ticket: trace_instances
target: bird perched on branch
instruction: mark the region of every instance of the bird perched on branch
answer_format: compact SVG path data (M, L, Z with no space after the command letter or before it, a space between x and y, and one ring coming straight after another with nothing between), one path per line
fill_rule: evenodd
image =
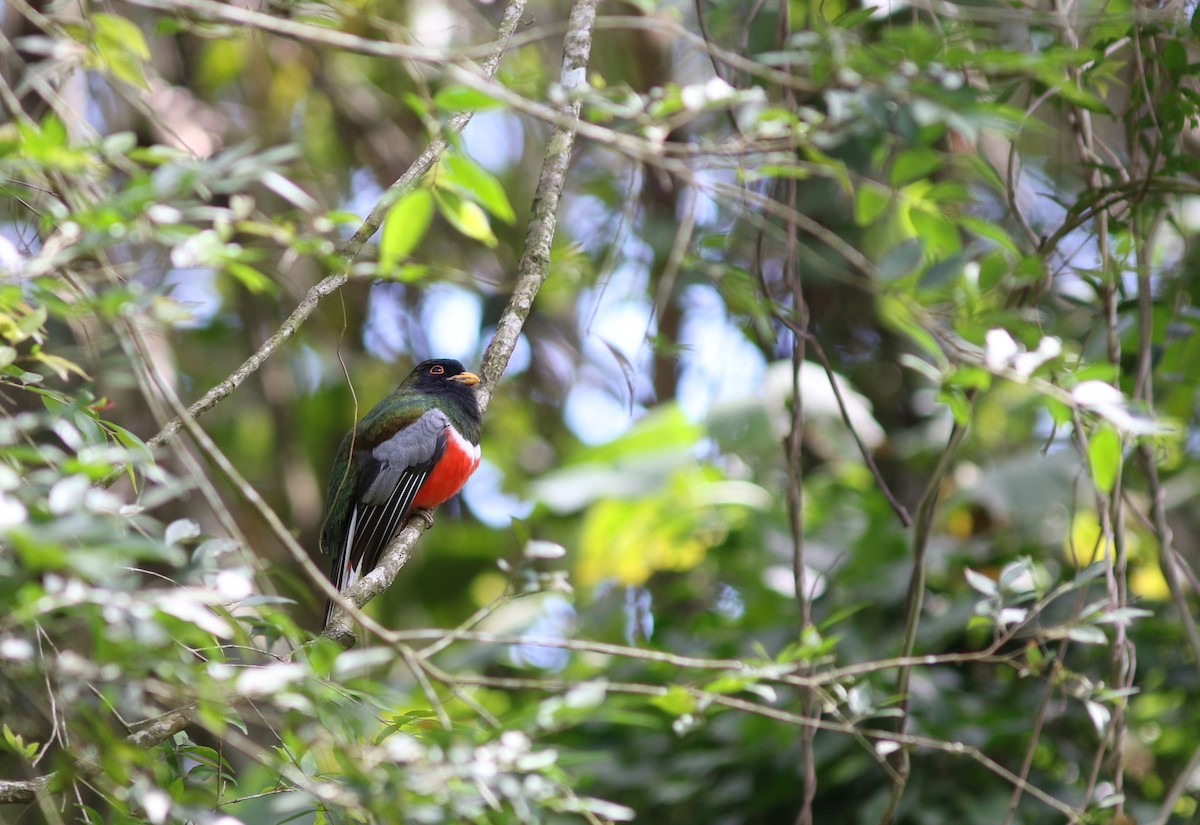
M330 580L342 593L375 568L385 548L411 512L418 511L432 524L428 511L457 493L480 463L480 412L473 387L480 379L454 359L427 360L418 365L391 394L378 403L344 438L334 461L328 488L320 538L321 550L331 559ZM333 614L333 603L326 610L326 625Z

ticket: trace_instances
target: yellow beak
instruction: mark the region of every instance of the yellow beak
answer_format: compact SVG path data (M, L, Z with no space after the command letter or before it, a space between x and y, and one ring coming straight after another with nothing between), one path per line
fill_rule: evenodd
M473 386L479 383L479 378L476 374L469 372L463 372L448 379L468 386Z

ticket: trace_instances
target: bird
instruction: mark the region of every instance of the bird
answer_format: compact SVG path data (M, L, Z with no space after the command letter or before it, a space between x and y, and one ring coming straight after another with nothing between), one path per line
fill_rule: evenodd
M344 438L336 454L330 474L320 534L320 548L330 561L330 581L342 593L375 568L385 548L411 512L420 513L432 525L429 511L458 493L480 463L481 414L474 389L480 378L454 359L431 359L418 364L396 389L372 408ZM334 603L327 604L325 626L333 616Z

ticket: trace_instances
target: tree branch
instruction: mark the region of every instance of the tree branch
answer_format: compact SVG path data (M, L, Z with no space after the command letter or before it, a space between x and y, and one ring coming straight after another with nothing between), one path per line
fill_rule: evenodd
M580 105L574 94L584 84L590 52L597 0L575 0L568 23L560 81L566 97L559 110L565 119L554 128L548 142L542 168L532 205L532 214L513 292L481 361L477 395L481 413L486 413L496 386L507 366L536 296L549 273L551 250L560 203L572 154ZM375 569L342 595L359 608L388 588L407 561L416 542L425 529L425 519L411 519L390 543ZM323 634L346 648L355 645L356 639L350 620L342 610L337 610Z
M176 734L195 720L195 710L191 708L183 708L166 713L149 722L146 726L126 736L126 741L139 748L149 748ZM53 773L26 780L0 780L0 804L27 804L36 801L38 795L45 791L55 774ZM75 775L84 778L94 776L100 772L100 765L89 762L81 762L76 765Z

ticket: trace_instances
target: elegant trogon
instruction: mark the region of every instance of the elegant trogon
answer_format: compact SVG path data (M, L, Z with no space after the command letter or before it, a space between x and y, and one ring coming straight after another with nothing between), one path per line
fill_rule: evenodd
M480 412L473 387L480 380L454 359L422 361L394 391L367 413L342 442L334 462L328 488L320 538L321 550L331 559L330 580L342 593L375 568L383 551L413 509L429 510L457 493L480 462ZM326 611L326 625L333 614L332 602Z

